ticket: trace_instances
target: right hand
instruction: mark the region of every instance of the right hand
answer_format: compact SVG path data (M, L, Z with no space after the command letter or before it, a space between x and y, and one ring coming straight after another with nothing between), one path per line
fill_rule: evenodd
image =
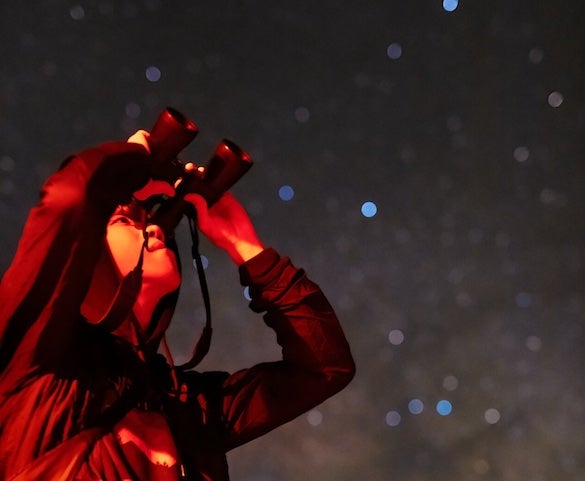
M244 208L231 193L227 192L209 209L206 202L201 195L193 193L185 195L185 200L193 205L197 211L197 221L199 229L213 243L227 252L236 265L240 265L261 252L264 248L248 215Z

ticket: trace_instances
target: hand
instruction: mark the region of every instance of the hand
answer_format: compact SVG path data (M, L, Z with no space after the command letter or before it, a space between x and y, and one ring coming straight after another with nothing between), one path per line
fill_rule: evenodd
M150 136L150 133L144 130L138 130L127 139L127 143L133 143L141 145L146 149L149 154L150 152L150 147L148 143L148 140Z
M175 194L174 188L168 183L164 181L150 179L146 185L134 193L134 197L139 201L143 201L152 196L159 195L165 195L172 198ZM150 133L144 130L139 130L127 139L127 143L133 143L141 145L150 153L150 148L148 142L150 135Z
M254 227L247 213L243 207L232 194L226 193L209 209L204 198L198 194L187 194L184 199L192 204L197 211L199 230L210 239L210 241L227 252L235 263L239 266L261 252L264 248L257 235Z

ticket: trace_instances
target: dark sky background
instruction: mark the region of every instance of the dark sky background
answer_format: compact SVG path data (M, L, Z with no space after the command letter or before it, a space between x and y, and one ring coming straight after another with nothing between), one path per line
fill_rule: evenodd
M203 165L220 138L233 139L252 155L256 165L234 190L251 215L264 241L303 266L327 293L346 329L359 371L349 388L290 424L229 454L233 481L363 480L378 481L583 481L585 474L584 422L585 208L585 2L578 0L463 1L451 12L439 1L299 1L80 1L46 0L25 2L3 1L0 7L0 273L8 267L29 208L35 203L42 182L68 154L108 140L125 138L138 128L150 128L163 107L171 105L197 121L201 132L182 157ZM233 370L280 355L271 332L248 308L235 269L226 256L203 241L215 326L213 346L201 369ZM195 274L186 268L183 296L170 337L177 359L185 359L204 321ZM189 250L185 234L182 244L185 257Z

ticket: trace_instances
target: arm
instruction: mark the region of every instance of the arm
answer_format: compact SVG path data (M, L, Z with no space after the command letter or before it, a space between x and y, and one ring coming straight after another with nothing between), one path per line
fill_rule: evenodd
M147 182L150 169L150 158L143 146L117 141L87 150L67 160L56 174L51 176L43 187L39 204L31 210L14 258L0 285L0 370L4 367L25 336L30 344L43 333L58 345L65 341L72 325L78 318L80 305L86 293L96 259L102 246L108 219L117 204L129 201L133 192ZM31 345L24 352L32 352L35 346Z
M294 267L288 258L282 258L272 249L264 249L243 209L231 195L227 195L208 211L203 203L196 201L200 229L216 244L228 252L233 260L239 264L242 284L250 286L252 301L250 305L255 312L265 312L264 320L276 333L278 342L282 347L282 361L265 363L234 373L224 381L222 395L223 424L225 429L225 449L231 449L261 435L309 410L346 386L354 375L355 368L348 344L333 310L318 286L308 279L303 271ZM246 253L259 252L253 257L247 257Z

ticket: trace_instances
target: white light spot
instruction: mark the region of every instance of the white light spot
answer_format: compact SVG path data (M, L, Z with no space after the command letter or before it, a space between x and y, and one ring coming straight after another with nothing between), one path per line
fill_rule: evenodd
M534 48L530 50L529 55L529 60L534 64L540 64L544 57L543 51L538 48Z
M155 66L150 66L146 68L145 74L147 79L151 82L157 82L159 81L161 77L161 73L160 69Z
M15 161L10 157L8 156L4 156L0 158L0 170L1 170L5 172L10 172L14 170L15 166Z
M389 332L388 338L389 342L393 345L399 345L403 343L405 339L404 333L399 329L395 329Z
M455 376L451 375L447 375L443 380L443 387L448 391L452 391L456 390L459 384L458 380Z
M323 419L323 415L320 411L316 410L312 410L308 412L307 416L307 420L310 425L314 426L318 426L322 423Z
M7 195L9 195L13 193L15 189L15 185L14 184L11 180L7 179L2 179L0 182L0 194Z
M131 102L126 105L125 111L127 116L132 119L136 119L140 116L141 112L141 108L138 104L134 102Z
M543 204L561 207L567 204L567 197L563 193L559 193L549 188L544 188L540 193L540 200Z
M389 58L394 60L399 59L402 55L402 48L400 44L398 43L391 43L387 48L387 49L386 53Z
M455 299L458 306L463 308L471 306L473 302L471 296L465 291L457 291Z
M484 414L484 418L487 423L490 424L495 424L499 421L501 417L500 413L497 409L493 408L489 408L491 409L486 410Z
M526 340L526 345L529 350L535 352L539 351L542 347L542 341L539 337L535 336L529 336Z
M387 413L385 417L385 421L387 425L391 427L395 427L399 425L401 421L401 415L396 411L392 410Z
M82 6L78 5L76 5L71 7L69 12L72 19L77 20L82 20L85 16L85 12Z
M516 161L520 162L524 162L528 160L530 153L528 148L524 146L520 146L515 149L513 154Z
M560 92L556 91L551 92L548 97L548 102L551 107L556 108L557 108L563 103L564 99L563 95Z
M305 107L297 107L299 108L295 109L294 115L296 120L300 123L304 123L308 121L310 117L310 111Z

